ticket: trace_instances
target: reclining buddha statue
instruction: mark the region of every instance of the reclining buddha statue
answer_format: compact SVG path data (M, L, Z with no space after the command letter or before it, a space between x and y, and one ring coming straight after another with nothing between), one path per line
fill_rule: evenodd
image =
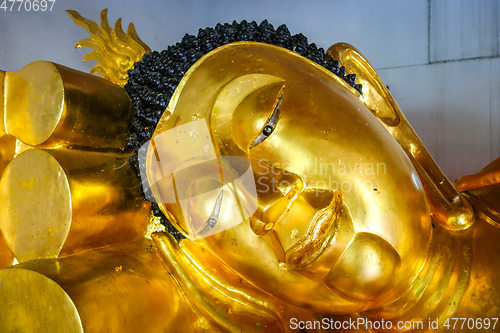
M476 175L465 176L452 183L443 174L366 58L352 45L338 42L325 52L300 34L292 36L284 24L275 30L269 23L240 22L200 30L198 36L186 35L181 42L161 52L153 52L139 39L132 24L126 34L118 24L111 30L103 10L100 26L68 10L75 22L85 27L92 37L77 44L95 48L85 59L99 60L92 72L103 78L47 62L33 62L17 72L1 72L3 113L0 194L0 265L0 332L410 332L498 330L500 296L500 159L493 162Z

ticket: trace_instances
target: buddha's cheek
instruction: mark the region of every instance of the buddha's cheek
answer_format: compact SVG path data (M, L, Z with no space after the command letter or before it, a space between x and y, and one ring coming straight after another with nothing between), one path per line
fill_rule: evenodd
M387 241L376 235L362 232L356 235L353 241L344 252L337 263L327 275L324 280L326 285L333 290L350 298L365 301L376 299L386 293L393 286L401 264L401 259L397 252Z

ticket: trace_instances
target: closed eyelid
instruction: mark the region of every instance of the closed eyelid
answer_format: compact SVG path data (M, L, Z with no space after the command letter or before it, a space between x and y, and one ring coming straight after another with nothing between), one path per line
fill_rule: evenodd
M223 195L223 189L221 189L218 196L213 210L211 216L206 220L205 224L201 230L197 232L197 236L205 234L214 228L218 221L220 213L222 203Z
M268 134L265 134L266 127L271 127L271 131L274 131L275 128L279 119L280 113L284 92L285 85L283 85L280 90L272 111L263 127L261 131L252 141L248 149L251 149L264 141L272 132Z
M284 87L286 86L283 86L280 90L278 99L269 118L266 123L266 125L276 126L274 125L276 125L279 118L281 106L283 98L284 92Z

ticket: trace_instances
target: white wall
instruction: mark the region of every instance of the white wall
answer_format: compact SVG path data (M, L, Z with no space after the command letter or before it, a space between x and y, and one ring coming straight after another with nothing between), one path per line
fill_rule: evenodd
M352 0L348 1L330 0L305 1L301 0L259 0L247 1L229 0L109 1L56 0L53 12L0 12L0 68L4 70L17 70L29 62L40 59L53 61L87 72L93 64L82 64L81 59L89 51L85 49L73 50L74 43L88 36L85 31L73 23L63 10L74 9L85 17L98 22L100 10L108 6L111 25L119 17L123 18L124 26L133 21L142 39L153 49L159 50L180 40L185 32L196 34L198 28L241 19L261 21L266 17L275 27L286 22L292 34L301 32L323 49L339 41L349 42L361 50L377 70L415 129L445 172L452 180L464 174L475 173L492 160L500 156L500 61L498 57L499 43L499 10L497 0Z

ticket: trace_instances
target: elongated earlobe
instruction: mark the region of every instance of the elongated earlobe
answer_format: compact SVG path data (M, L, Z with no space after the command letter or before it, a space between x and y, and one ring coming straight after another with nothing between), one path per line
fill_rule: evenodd
M445 229L456 231L468 229L474 221L475 217L473 209L469 203L442 172L424 145L407 120L394 99L372 66L356 48L346 43L336 43L329 48L325 57L339 61L340 65L344 66L349 74L356 74L356 81L362 85L364 94L359 97L364 104L382 123L403 149L415 167L424 186L431 212L437 222Z

